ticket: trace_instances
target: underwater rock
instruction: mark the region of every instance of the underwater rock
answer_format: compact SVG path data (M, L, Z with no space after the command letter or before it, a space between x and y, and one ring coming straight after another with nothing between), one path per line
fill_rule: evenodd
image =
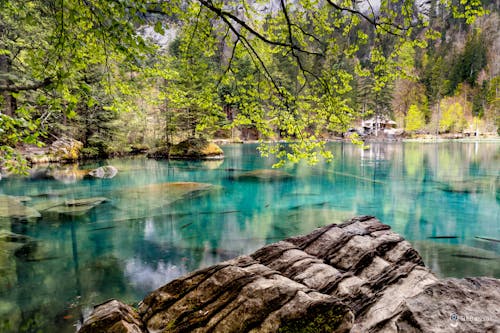
M145 331L152 332L347 332L429 332L439 327L439 332L494 332L500 324L500 310L499 280L484 278L439 280L424 264L420 256L403 237L391 231L390 227L370 216L360 216L338 225L333 224L315 230L308 235L289 238L266 246L247 256L242 256L192 273L172 281L149 294L139 305L138 313ZM453 319L451 310L464 318L485 318L462 328ZM88 319L81 330L88 329Z
M140 187L136 187L118 192L113 196L114 205L118 208L128 213L127 218L133 216L140 210L148 210L148 211L165 207L177 201L198 196L215 190L221 187L207 183L187 182L164 182L166 183L151 184ZM136 205L130 205L131 199Z
M18 256L25 252L29 251L34 248L35 242L33 238L24 235L18 234L5 230L0 230L0 250L7 251L14 255Z
M93 197L89 198L79 199L74 199L66 200L65 203L66 206L96 206L108 200L107 198L103 197Z
M0 299L0 332L10 332L15 327L19 327L23 321L22 314L21 310L17 304L8 300Z
M2 195L0 195L0 218L6 218L11 219L11 218L24 221L32 221L42 216L39 212L33 208L23 205L22 201L25 201L26 197L17 197Z
M494 192L498 192L500 189L500 183L487 179L472 179L474 180L452 181L438 185L439 189L445 192L458 193L473 193Z
M32 207L41 213L42 213L52 208L59 206L64 205L65 201L64 199L49 199L51 200L47 200L39 201L37 202L32 204Z
M238 180L250 180L269 181L289 179L294 177L292 175L284 171L271 169L258 169L260 170L255 170L236 175L231 178Z
M493 251L495 244L484 243L486 241L478 240L473 241L475 246L461 245L453 244L454 240L442 239L438 241L422 240L416 240L412 242L413 247L420 253L429 268L434 272L442 277L467 277L472 275L479 276L500 276L500 262L498 254ZM444 275L443 272L448 272L451 276Z
M88 173L90 175L96 178L113 178L118 172L118 170L113 166L109 165L107 166L103 166L93 170Z
M32 252L36 246L35 240L27 236L13 233L6 230L0 230L0 290L7 290L16 285L18 276L17 277L16 258ZM2 326L0 322L0 332Z
M29 202L33 199L29 196L9 196L10 198L18 201L24 203Z
M66 200L60 204L56 204L54 203L58 201L52 202L56 205L54 205L42 211L44 212L75 216L80 216L85 214L89 212L90 210L104 202L108 201L108 199L104 197L91 197L93 198L76 199Z

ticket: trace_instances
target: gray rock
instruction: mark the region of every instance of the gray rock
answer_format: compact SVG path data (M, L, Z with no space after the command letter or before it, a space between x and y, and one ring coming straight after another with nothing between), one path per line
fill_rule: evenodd
M95 307L93 313L85 321L79 332L82 333L144 333L143 325L136 311L130 306L115 300L110 300Z
M483 278L471 278L459 279L451 278L440 281L425 288L424 291L413 297L407 299L398 316L393 319L390 324L395 324L399 331L411 331L405 328L411 328L413 332L429 332L444 333L461 332L465 333L472 332L500 332L500 280L491 278L481 277Z
M310 327L311 332L333 331L346 332L351 328L354 317L349 308L335 297L320 293L290 279L246 256L242 256L176 280L148 295L139 306L139 313L150 332L246 332L251 331L262 332L293 331L297 327Z
M418 252L404 239L374 217L360 216L339 225L334 224L317 229L307 235L290 238L264 247L249 256L243 256L192 273L171 282L149 294L139 305L138 312L144 329L151 332L385 332L497 332L499 328L500 280L485 278L439 280L424 264ZM457 321L451 317L455 312Z
M118 170L113 166L109 165L107 166L103 166L93 170L88 173L90 175L97 178L113 178L118 172Z
M224 152L218 145L203 138L189 138L175 145L165 146L153 149L148 152L147 156L151 158L165 158L185 160L219 160L224 158Z
M2 195L0 195L0 218L6 218L10 219L12 218L20 220L29 221L33 221L42 216L38 211L33 208L23 205L22 201L26 201L26 197L17 197Z
M83 143L77 140L71 138L65 137L66 138L61 138L51 144L49 151L56 159L63 161L75 161L79 159L81 151L83 147Z

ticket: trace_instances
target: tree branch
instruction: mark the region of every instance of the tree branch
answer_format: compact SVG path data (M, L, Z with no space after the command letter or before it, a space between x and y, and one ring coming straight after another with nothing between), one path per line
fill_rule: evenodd
M289 43L277 41L269 39L251 27L244 21L233 14L215 6L211 0L198 0L202 5L210 10L215 13L218 17L222 18L226 18L225 23L229 19L235 22L250 33L259 39L270 45L280 46L293 49L299 52L319 56L323 56L323 53L314 52L305 50L295 45Z
M0 92L7 92L16 93L21 91L36 90L44 87L49 85L53 83L53 78L46 78L42 81L41 81L28 85L19 86L13 85L0 86Z

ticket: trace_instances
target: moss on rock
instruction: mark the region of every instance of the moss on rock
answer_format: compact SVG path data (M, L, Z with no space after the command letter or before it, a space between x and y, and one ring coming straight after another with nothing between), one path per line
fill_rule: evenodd
M220 159L224 159L224 151L217 145L202 138L190 138L175 145L161 147L150 150L147 157L156 158L187 159L189 160Z

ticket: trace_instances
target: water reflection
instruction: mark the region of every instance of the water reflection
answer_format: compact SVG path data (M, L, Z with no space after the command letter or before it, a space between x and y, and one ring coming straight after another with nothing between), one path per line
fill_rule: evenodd
M166 263L162 260L160 260L153 265L145 263L139 258L127 259L125 263L124 275L125 277L133 287L146 293L157 288L174 279L187 273L187 270L182 266L175 265L169 262Z
M289 236L307 233L319 226L340 221L358 214L375 215L414 243L428 265L440 276L464 276L483 275L500 277L499 221L500 147L498 143L469 144L456 142L444 144L420 144L416 143L372 144L367 151L349 144L332 144L331 148L336 158L332 164L321 163L313 167L303 164L285 167L284 171L292 176L279 179L239 179L238 175L255 170L270 169L275 160L259 158L253 145L225 146L226 160L214 162L161 161L137 159L120 159L73 167L65 166L62 172L33 172L42 176L28 179L12 178L0 181L0 195L30 196L27 202L16 201L16 206L29 207L41 212L42 218L26 219L7 215L9 210L0 208L0 232L15 233L36 241L15 256L21 244L0 236L0 332L50 331L73 332L84 308L114 297L134 304L149 291L187 272L252 251L266 244ZM52 206L88 197L104 197L108 199L91 208L81 216L45 212ZM119 169L118 175L112 179L77 178L81 169L92 169L109 163ZM207 189L203 185L171 186L167 182L194 182L211 185Z

